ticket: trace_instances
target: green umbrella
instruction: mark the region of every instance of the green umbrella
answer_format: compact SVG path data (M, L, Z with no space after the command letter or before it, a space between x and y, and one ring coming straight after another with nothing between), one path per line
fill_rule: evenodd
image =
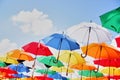
M55 74L56 72L57 71L53 71L48 69L36 69L35 72L43 74Z
M120 7L118 7L118 8L110 11L100 16L100 19L103 27L107 28L114 31L118 33L120 33Z
M80 70L82 71L78 71L78 74L83 76L90 77L100 77L104 76L102 73L89 70Z
M0 61L0 67L6 67L7 66L4 62Z
M64 66L62 62L61 61L57 61L57 59L53 56L43 56L41 57L37 57L37 60L42 63L50 66L55 66L60 67Z

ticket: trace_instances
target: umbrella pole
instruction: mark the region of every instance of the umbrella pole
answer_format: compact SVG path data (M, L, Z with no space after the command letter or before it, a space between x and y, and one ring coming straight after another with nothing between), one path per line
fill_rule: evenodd
M82 59L83 58L87 57L88 51L88 47L90 36L91 31L91 27L89 27L89 31L87 43L85 55L81 54Z
M67 77L68 75L68 70L70 61L71 55L71 53L70 53L68 61L67 69L66 74Z

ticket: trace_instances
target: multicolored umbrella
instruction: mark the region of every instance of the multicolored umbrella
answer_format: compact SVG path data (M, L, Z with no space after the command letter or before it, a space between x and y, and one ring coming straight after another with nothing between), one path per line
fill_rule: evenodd
M101 22L103 26L104 27L114 31L118 33L120 33L120 7L117 8L112 10L101 15L100 18Z
M50 66L57 66L57 67L61 67L64 66L63 63L60 61L59 60L57 61L57 59L54 56L42 56L42 57L37 57L37 60L42 63ZM57 61L57 62L56 62Z
M21 60L30 60L28 61L34 60L34 58L26 52L23 51L18 49L16 49L14 50L10 51L7 53L7 57L16 58L14 59Z
M74 40L72 39L68 36L63 33L64 34L55 33L41 40L45 43L45 44L58 50L59 50L58 54L57 59L58 60L60 52L60 50L75 50L80 48L79 44Z

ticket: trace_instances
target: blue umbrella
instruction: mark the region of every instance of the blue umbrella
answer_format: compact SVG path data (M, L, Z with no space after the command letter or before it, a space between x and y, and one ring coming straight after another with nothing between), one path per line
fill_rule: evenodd
M42 38L43 43L58 50L59 50L57 60L58 60L60 52L60 50L73 50L80 49L80 47L78 43L74 40L72 39L68 36L64 34L61 34L55 33L51 35L43 39Z
M24 66L25 65L21 63L17 65L15 65L13 64L8 66L8 68L9 68L18 72L29 72L30 71L28 67Z
M13 74L14 77L21 78L25 78L29 77L29 76L22 74Z
M49 74L48 77L55 79L63 80L67 80L68 79L62 76L58 73L54 73L56 74Z

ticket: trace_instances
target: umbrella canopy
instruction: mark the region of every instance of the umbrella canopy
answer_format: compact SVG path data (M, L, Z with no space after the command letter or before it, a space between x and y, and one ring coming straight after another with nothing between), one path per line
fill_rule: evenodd
M13 74L12 76L16 77L17 78L25 78L29 77L29 76L22 74Z
M41 40L45 43L45 44L58 50L73 50L81 48L80 47L78 43L74 40L72 39L68 36L64 34L55 33Z
M94 43L99 43L107 41L111 41L111 36L110 32L106 29L102 27L101 26L96 24L97 23L89 22L85 22L81 23L78 25L68 28L67 33L74 39L78 41L78 42L84 44L82 45L86 44L84 45L91 43L96 42Z
M111 76L118 75L116 76L120 75L120 69L119 68L111 67L107 67L103 68L99 71L105 74L109 74Z
M75 69L80 70L93 70L98 69L94 66L89 64L76 64L69 67Z
M115 59L115 58L120 58L120 51L117 50L116 48L114 48L114 47L105 43L92 43L88 45L88 49L87 49L87 46L84 46L80 48L82 49L83 53L87 54L92 57L96 59L104 59L105 57L106 59ZM86 51L86 50L88 50ZM87 52L87 53L86 53Z
M119 80L120 79L120 75L116 75L112 76L106 76L110 79Z
M23 48L25 52L27 52L31 53L35 55L42 55L47 56L52 55L52 54L48 47L45 45L39 42L31 42L27 44L22 47Z
M63 63L61 61L57 61L57 59L54 56L42 56L42 57L37 57L37 59L40 62L44 64L49 65L49 66L57 66L57 67L61 67L64 66ZM56 61L57 61L57 62Z
M93 77L89 77L91 78L87 78L84 80L110 80L106 77L97 77L99 78Z
M0 68L0 73L12 74L16 74L18 73L14 70L7 68Z
M17 59L18 60L30 60L28 61L34 60L34 58L26 52L23 51L18 49L14 49L16 50L13 50L7 53L7 56L13 58Z
M45 75L41 76L36 76L35 75L34 80L53 80L53 78L48 77Z
M59 60L69 64L70 66L73 65L81 63L81 64L86 62L84 58L81 57L80 53L74 51L64 50L65 51L61 51L60 55Z
M8 57L0 57L0 61L11 64L18 64L18 61L15 59Z
M90 71L92 70L80 70L82 71L78 71L78 74L83 76L90 77L103 77L104 75L102 73L93 71L94 70Z
M119 61L120 63L120 58L115 58L117 59L106 59L94 60L94 64L103 65L101 66L107 67L111 66L112 67L120 67Z
M50 67L50 71L51 70L58 72L67 72L67 68L63 66L64 67L59 67L54 66ZM68 73L73 73L75 71L69 68L68 69Z
M103 26L104 27L114 31L118 33L120 33L120 7L117 8L112 10L101 15L100 18L101 22Z
M49 69L36 69L35 72L43 74L55 74L57 72Z
M120 36L119 36L115 38L116 44L117 42L117 47L119 47L120 49Z
M18 72L29 72L30 71L28 67L24 66L24 64L21 64L21 63L17 65L12 64L14 65L10 65L7 67Z

